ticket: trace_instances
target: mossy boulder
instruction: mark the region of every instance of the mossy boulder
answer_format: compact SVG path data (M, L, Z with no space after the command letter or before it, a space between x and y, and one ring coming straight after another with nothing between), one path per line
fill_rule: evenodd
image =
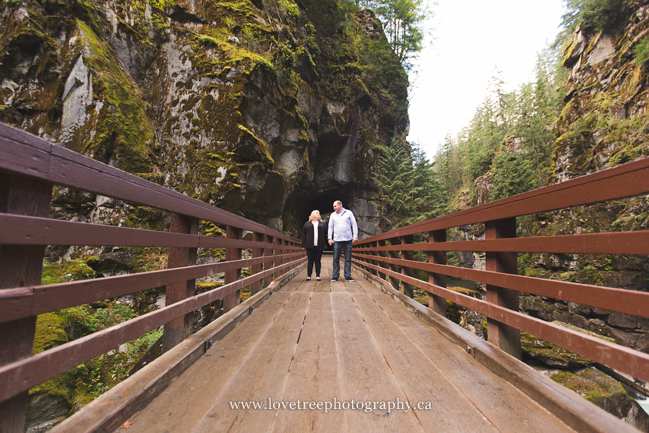
M37 317L36 330L33 353L36 354L48 349L68 342L68 338L65 329L65 322L64 318L57 314L53 313L46 313Z
M649 432L649 417L635 400L631 398L622 385L617 381L605 374L592 368L588 368L576 373L566 371L554 374L550 378L556 382L572 390L601 408L633 425L641 431L645 432Z
M71 402L68 387L64 376L58 376L34 388L29 391L29 403L26 416L25 426L27 429L38 427L44 428L44 432L50 427L68 416L73 406Z
M95 270L84 260L66 260L62 259L56 262L44 261L42 277L42 284L46 285L85 279L90 279L96 276Z
M544 364L552 367L556 367L566 369L572 369L592 365L593 361L548 342L537 338L521 331L521 348L524 353L530 357L540 361Z

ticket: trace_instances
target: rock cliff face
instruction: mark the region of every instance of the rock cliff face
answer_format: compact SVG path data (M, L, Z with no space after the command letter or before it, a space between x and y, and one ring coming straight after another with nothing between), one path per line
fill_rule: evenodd
M565 99L566 104L554 127L557 138L555 145L556 180L559 182L644 157L649 156L649 144L647 138L649 90L648 65L637 52L649 30L649 1L639 1L613 24L602 31L594 32L587 23L576 30L564 53L564 66L570 68L569 89ZM649 274L649 260L645 257L610 255L561 256L545 254L533 260L534 267L527 270L530 275L548 276L577 282L646 291ZM617 230L640 230L649 228L649 203L646 196L609 203L571 209L560 213L549 213L538 217L539 230L543 234L590 233ZM525 307L531 314L551 320L559 320L614 338L620 343L645 352L649 351L649 320L608 312L571 304L548 309L537 299L525 301Z
M561 181L613 166L649 155L646 130L649 120L647 105L649 101L649 86L646 63L636 55L636 49L649 30L649 6L646 1L641 1L631 14L622 20L627 26L610 28L603 31L595 32L586 27L577 29L565 51L564 66L570 69L569 83L571 87L565 98L566 104L555 126L557 136L556 153L557 180Z
M378 21L367 11L351 15L343 13L336 0L220 0L112 0L14 0L6 3L0 25L2 56L0 68L0 120L86 155L281 230L297 230L313 208L327 213L336 198L357 213L362 236L375 234L375 211L366 200L376 193L370 180L380 148L407 131L407 76L390 51Z

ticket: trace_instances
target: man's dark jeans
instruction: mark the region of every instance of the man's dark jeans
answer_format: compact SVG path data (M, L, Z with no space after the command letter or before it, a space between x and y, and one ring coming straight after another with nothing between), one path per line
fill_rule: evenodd
M335 241L333 247L333 272L332 279L338 279L340 275L340 259L341 253L344 249L345 260L344 265L344 275L345 279L351 279L351 266L352 244L352 240L348 241Z

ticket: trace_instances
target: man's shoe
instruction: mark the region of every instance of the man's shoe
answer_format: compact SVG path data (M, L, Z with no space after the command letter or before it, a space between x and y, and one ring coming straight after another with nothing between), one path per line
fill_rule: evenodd
M336 282L338 279L337 278L333 278L329 281L334 282Z
M346 281L349 282L354 282L356 281L352 278L346 278Z

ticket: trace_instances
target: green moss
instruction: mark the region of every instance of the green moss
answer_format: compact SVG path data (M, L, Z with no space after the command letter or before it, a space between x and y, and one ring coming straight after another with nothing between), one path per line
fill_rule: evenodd
M201 221L199 227L199 233L203 236L222 238L226 238L226 233L219 227L211 221ZM225 260L225 248L214 248L210 249L207 248L199 250L199 257L213 257L218 258L221 260ZM200 283L203 284L213 284L211 283Z
M521 346L522 350L532 357L537 358L550 365L564 365L570 368L591 365L593 361L548 342L537 338L521 331Z
M70 375L66 373L55 377L30 389L29 392L30 399L41 397L45 397L49 400L54 400L62 403L69 409L73 407L74 399L72 390L74 389L74 384L72 380L70 380Z
M42 283L43 285L60 283L86 279L91 279L96 277L96 272L88 265L86 261L80 259L76 260L66 260L62 259L57 262L49 262L48 260L44 260L43 264Z
M447 289L473 298L480 299L482 298L482 294L479 291L471 289L458 286L454 286L450 287L447 287Z
M93 75L93 98L104 102L99 112L92 110L92 120L74 134L76 138L70 146L73 150L84 153L88 153L105 162L112 158L116 158L118 167L131 173L145 173L150 171L154 161L155 142L153 128L146 111L146 104L138 88L119 66L120 62L116 58L110 47L94 33L92 29L81 21L77 20L80 38L79 43L87 47L90 53L86 60ZM95 130L97 134L90 134L88 128Z
M48 399L64 400L69 407L77 409L85 405L124 379L132 367L161 336L162 330L154 330L124 345L125 352L114 350L91 360L31 389L30 396L47 395ZM39 316L37 322L34 354L56 346L136 317L135 311L129 306L112 301L105 301L90 305L83 305Z
M197 37L199 41L200 42L205 45L209 47L219 47L222 42L213 37L202 35L198 35Z
M362 137L365 144L371 148L382 153L385 149L385 146L381 144L375 131L369 129L361 128L360 133Z
M68 340L64 327L65 321L60 315L53 313L47 313L38 316L36 324L36 331L34 341L33 353L36 354L53 347L66 343Z
M126 266L132 267L132 272L147 272L165 269L167 265L168 255L168 248L152 247L133 247L129 249L134 257L133 261ZM147 228L144 223L141 228ZM128 221L132 221L130 217Z
M609 412L619 417L626 415L621 413L620 407L625 401L630 399L621 384L602 373L592 369L586 369L576 374L569 372L563 372L549 376L552 380L572 390L581 396Z
M252 132L242 125L238 125L239 130L246 136L251 137L257 144L257 150L259 154L263 156L262 162L268 164L273 165L275 162L270 154L269 149L267 143L256 136Z

